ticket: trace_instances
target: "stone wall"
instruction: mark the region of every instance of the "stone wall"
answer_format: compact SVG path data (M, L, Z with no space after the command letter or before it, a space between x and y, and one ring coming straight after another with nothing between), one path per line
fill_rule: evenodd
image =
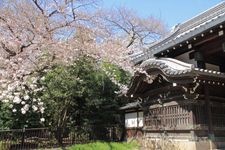
M143 136L136 136L136 138L141 144L144 149L149 150L202 150L221 149L225 149L225 142L224 138L221 138L213 137L210 139L207 137L196 137L196 135L191 132L164 133L164 132L159 133L155 132L150 132L147 131L143 132ZM128 140L132 139L135 137L129 138L128 136Z
M142 137L144 138L138 140L140 141L144 149L154 150L158 149L156 150L208 150L221 148L224 149L225 147L225 142L213 142L210 140L193 141L186 139L188 140L182 139L166 139L160 138L162 139L156 138L148 138Z

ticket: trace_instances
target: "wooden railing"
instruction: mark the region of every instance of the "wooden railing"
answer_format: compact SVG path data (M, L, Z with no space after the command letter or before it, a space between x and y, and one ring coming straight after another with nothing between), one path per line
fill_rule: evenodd
M199 103L201 104L180 104L168 106L159 106L154 108L150 108L146 114L144 120L144 125L146 129L155 130L184 130L188 129L201 130L207 130L208 126L208 119L207 114L206 107L204 103ZM212 119L213 126L214 130L221 129L223 128L225 131L225 106L221 105L211 105Z
M145 121L145 126L150 129L157 129L155 130L163 129L170 130L179 129L190 128L193 123L192 122L192 116L190 105L174 105L172 106L164 106L157 108L149 109L148 115L146 116Z

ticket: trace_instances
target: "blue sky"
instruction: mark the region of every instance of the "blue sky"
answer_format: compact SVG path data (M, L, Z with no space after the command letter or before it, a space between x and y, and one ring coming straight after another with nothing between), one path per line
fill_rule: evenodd
M223 1L221 0L103 0L103 7L106 8L116 7L121 6L131 8L141 16L144 17L152 15L159 18L165 22L169 28L179 23L181 23L193 17L201 12L206 10L219 3Z

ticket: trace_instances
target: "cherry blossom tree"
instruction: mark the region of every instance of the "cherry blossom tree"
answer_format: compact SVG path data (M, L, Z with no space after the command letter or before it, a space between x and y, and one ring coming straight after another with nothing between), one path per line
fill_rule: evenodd
M101 61L109 62L121 66L123 69L133 73L135 69L129 59L129 55L143 49L166 33L166 28L160 19L154 17L142 18L137 15L131 10L124 8L115 9L110 11L102 10L98 10L99 1L93 0L2 0L0 7L0 102L8 103L13 113L18 113L25 114L29 111L34 111L40 113L40 117L44 112L44 106L41 99L36 98L43 89L39 83L42 78L43 72L48 72L54 64L61 64L68 65L82 55L89 55ZM105 70L111 80L125 90L127 89L125 84L117 82L114 74ZM44 117L39 120L44 122Z
M1 97L0 98L3 103L11 103L10 108L11 106L13 112L19 112L13 105L21 104L20 113L25 114L31 108L36 111L44 112L40 98L37 100L33 99L35 91L39 91L43 88L39 88L36 83L40 77L40 73L50 68L52 64L59 62L59 61L66 62L73 59L78 52L77 48L69 46L68 39L72 33L74 34L76 27L89 20L89 16L82 9L95 5L95 1L88 0L76 1L71 0L69 1L61 1L49 0L45 1L41 0L3 0L1 4L0 11L0 57L1 61L0 66ZM28 101L33 101L32 106L28 105ZM33 78L29 83L31 77Z

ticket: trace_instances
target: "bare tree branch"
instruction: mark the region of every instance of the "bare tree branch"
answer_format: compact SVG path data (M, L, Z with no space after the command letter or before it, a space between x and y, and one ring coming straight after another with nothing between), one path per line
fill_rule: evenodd
M40 0L32 0L35 5L45 17L45 14L44 9L40 6L38 2Z
M6 46L2 41L1 44L2 48L10 55L6 58L9 58L16 55L16 53L15 52L11 50L7 47Z

